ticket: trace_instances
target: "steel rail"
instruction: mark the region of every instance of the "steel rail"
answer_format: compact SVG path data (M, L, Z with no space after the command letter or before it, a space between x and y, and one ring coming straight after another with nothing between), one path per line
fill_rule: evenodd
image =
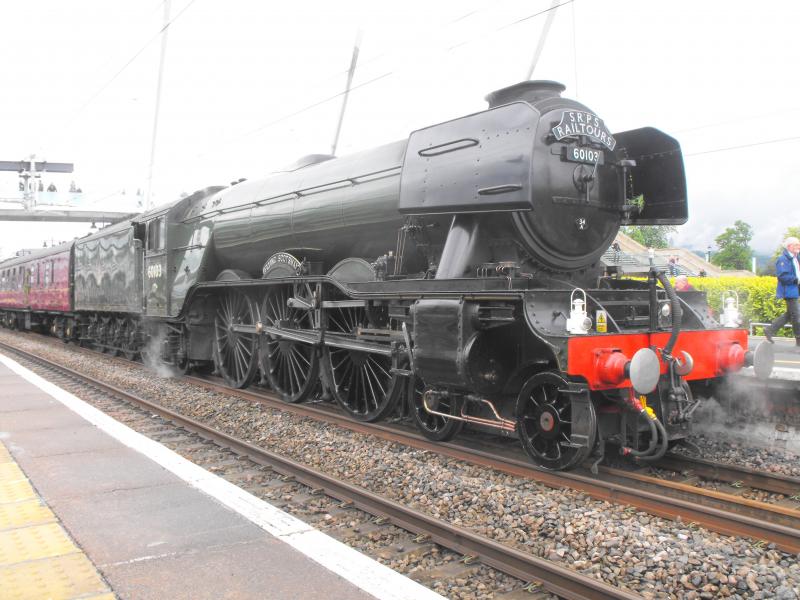
M58 372L136 405L144 407L180 427L193 432L257 463L292 477L313 490L322 490L327 494L376 516L385 518L399 527L428 537L439 545L478 559L483 563L525 581L538 581L550 592L571 600L640 600L641 596L628 590L615 587L596 579L489 539L380 496L362 488L338 480L328 475L262 448L252 445L160 405L41 357L0 342L0 349L4 349Z
M691 502L701 502L706 506L718 508L764 521L800 530L800 510L775 504L745 498L735 494L696 486L689 483L660 478L650 475L606 467L599 467L604 477L611 481L624 482L633 482L644 489L660 493L669 493L672 497L681 499Z
M674 520L680 519L693 525L699 525L726 535L748 537L760 542L775 543L780 549L793 553L800 552L800 531L797 526L796 511L720 493L713 494L705 490L691 490L653 478L645 483L644 476L619 471L628 481L622 482L604 481L592 476L573 472L552 472L539 469L530 463L453 443L433 443L419 435L381 424L365 424L308 404L288 404L271 394L230 388L211 380L193 376L184 376L185 380L211 389L312 418L321 419L363 434L372 435L516 476L531 479L556 489L568 488L583 492L596 499L633 506L651 514ZM786 489L795 495L800 487L800 481L785 477L781 485L795 486ZM772 476L756 472L766 488ZM632 487L630 482L639 479L633 486L648 487L653 491ZM671 487L674 498L669 498Z
M687 470L700 477L734 483L740 483L745 486L756 488L774 493L792 496L800 493L800 479L778 474L769 474L741 466L721 464L698 458L679 455L668 455L655 463L655 467L682 472Z
M702 526L726 535L751 538L760 542L774 543L782 550L793 553L800 552L800 520L794 511L755 501L749 501L729 495L696 493L690 494L686 488L674 497L667 494L669 486L663 485L655 492L630 486L635 477L627 477L627 483L613 482L577 472L554 472L542 470L529 463L451 442L434 443L417 434L407 432L386 425L361 423L323 409L306 404L287 404L274 396L241 389L231 389L210 380L188 375L187 380L219 391L264 404L279 410L288 410L296 414L324 420L357 432L400 443L516 476L533 480L556 489L568 488L583 492L595 499L630 505L657 516ZM656 478L650 478L649 485L655 485L663 481Z

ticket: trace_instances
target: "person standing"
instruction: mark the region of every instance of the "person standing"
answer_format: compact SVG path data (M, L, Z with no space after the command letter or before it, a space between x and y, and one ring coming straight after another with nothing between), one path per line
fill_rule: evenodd
M800 240L795 237L789 237L783 242L784 249L776 261L776 272L777 280L776 297L785 301L786 305L786 311L765 328L765 335L768 341L773 342L773 337L786 323L791 323L796 341L796 346L800 347L800 290L797 285L800 280L800 267L797 256L800 251Z

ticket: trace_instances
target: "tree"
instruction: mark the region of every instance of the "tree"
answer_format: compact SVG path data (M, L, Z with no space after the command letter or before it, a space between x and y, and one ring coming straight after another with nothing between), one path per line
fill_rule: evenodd
M630 226L622 227L622 232L629 237L639 243L647 247L658 248L667 248L669 245L669 235L677 231L676 227L670 226L661 225L657 226Z
M719 250L710 258L712 263L724 269L730 269L749 270L752 254L749 243L753 236L752 226L738 219L732 227L728 228L714 240Z
M784 240L789 237L793 237L800 238L800 226L791 226L788 227L775 251L772 256L772 262L774 263L782 252L784 250L783 241Z
M800 226L789 226L783 235L780 242L770 257L767 257L764 266L759 271L759 275L764 275L775 276L775 264L778 257L784 250L783 241L784 240L789 237L795 237L800 238Z

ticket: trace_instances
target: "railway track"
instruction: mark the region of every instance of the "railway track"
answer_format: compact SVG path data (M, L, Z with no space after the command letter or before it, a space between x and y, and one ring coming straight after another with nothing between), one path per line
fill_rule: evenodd
M799 491L800 480L778 474L771 474L740 466L723 464L692 457L677 455L669 455L654 465L654 466L682 473L689 477L694 476L701 477L705 479L725 482L739 488L746 487L763 490L776 494L791 496L797 495Z
M488 450L482 445L471 447L468 440L445 443L433 443L401 426L357 423L322 406L309 405L288 405L270 394L248 390L232 390L208 378L188 376L187 380L216 391L263 403L271 407L327 421L354 431L379 437L539 482L554 488L571 488L585 493L597 499L630 505L655 515L694 524L728 535L748 537L759 543L773 543L780 549L794 553L800 552L800 510L742 498L735 494L718 492L621 469L602 468L599 476L592 475L588 470L568 472L547 472L531 466L516 448L499 453L495 447ZM800 493L800 480L729 466L671 456L659 466L671 465L682 472L690 465L697 465L697 470L710 475L718 474L733 482L746 482L753 487L792 496Z
M235 396L315 419L320 419L356 432L372 435L516 476L530 479L554 488L568 488L583 492L596 499L629 505L654 515L706 528L727 535L752 538L756 544L773 544L783 551L800 553L800 504L791 498L800 498L800 479L783 476L676 455L669 455L656 466L682 474L683 480L677 481L647 474L648 469L634 471L602 467L599 475L592 475L588 470L556 473L541 470L531 465L519 449L474 442L468 437L446 444L430 442L412 430L399 424L367 424L356 422L340 414L331 405L322 403L288 404L271 394L253 388L242 390L228 388L212 376L184 376L185 380L214 391ZM783 505L741 498L741 490L755 488L788 497ZM730 491L722 491L698 487L694 478L727 482ZM130 366L129 361L118 360Z
M376 517L378 524L388 522L417 536L416 540L433 542L526 582L535 582L550 593L569 599L607 599L630 600L641 597L631 591L615 587L567 568L523 552L380 496L364 489L333 478L321 472L229 435L153 402L53 362L42 357L0 342L0 350L34 364L61 378L66 378L80 385L148 412L145 428L164 436L179 436L187 431L205 442L212 443L223 452L230 452L259 466L279 473L283 482L295 481L307 487L311 494L324 493L341 502L344 507L356 507ZM172 426L165 429L164 424L151 421L153 413Z

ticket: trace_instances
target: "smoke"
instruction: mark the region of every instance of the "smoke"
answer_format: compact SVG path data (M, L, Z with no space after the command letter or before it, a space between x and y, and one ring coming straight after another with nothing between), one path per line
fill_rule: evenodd
M716 388L714 395L706 398L701 397L698 409L694 412L692 429L695 435L711 434L714 438L729 441L741 445L771 449L787 450L794 453L800 453L800 423L786 414L786 407L780 404L777 399L771 398L767 386L744 385L738 380L728 379Z
M164 328L159 327L155 335L151 335L142 352L142 361L146 368L155 373L160 377L169 379L174 377L175 373L172 368L161 360L161 352L167 335Z

